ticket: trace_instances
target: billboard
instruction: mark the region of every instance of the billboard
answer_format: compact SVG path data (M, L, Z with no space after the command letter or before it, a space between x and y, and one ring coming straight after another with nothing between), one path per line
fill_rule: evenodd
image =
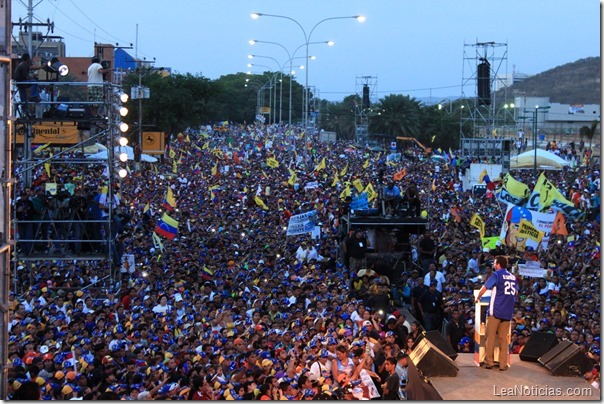
M32 125L32 131L34 136L31 143L33 144L70 145L76 144L80 142L80 131L78 130L76 122L45 122ZM24 140L24 132L18 131L16 135L16 144L23 144Z
M165 137L165 133L160 131L156 132L146 132L146 131L142 133L142 142L141 146L142 152L150 155L155 154L163 155L165 151L164 148Z

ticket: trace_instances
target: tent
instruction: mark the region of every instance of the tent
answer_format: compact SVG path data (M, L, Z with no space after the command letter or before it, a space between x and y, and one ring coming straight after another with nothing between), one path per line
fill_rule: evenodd
M84 154L93 154L99 152L108 150L107 149L107 147L99 143L94 143L96 144L84 147Z
M134 160L133 148L129 146L116 146L114 149L114 153L117 158L121 153L126 153L128 156L128 160ZM107 159L107 150L103 150L105 151L100 151L94 154L88 155L87 158L94 159ZM158 160L154 157L143 153L141 156L141 161L146 162L157 162Z
M571 162L565 160L550 152L541 149L537 149L537 169L545 169L556 170L561 169L566 166L570 166ZM510 169L528 169L534 167L535 157L535 150L531 150L510 158Z

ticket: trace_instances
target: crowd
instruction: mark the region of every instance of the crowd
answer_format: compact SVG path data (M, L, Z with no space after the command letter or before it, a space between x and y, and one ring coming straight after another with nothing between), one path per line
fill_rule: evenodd
M546 279L519 278L520 292L513 322L511 352L519 352L532 332L548 330L577 344L597 364L589 377L599 381L600 307L599 214L566 221L570 238L552 235L547 251L518 251L504 245L485 251L476 229L468 223L475 212L485 220L485 235L499 235L502 221L502 205L492 195L478 197L463 189L458 175L463 163L436 166L432 159L405 158L400 164L386 164L386 155L344 142L321 143L309 140L298 128L231 124L172 136L170 149L158 164L145 163L118 184L108 184L100 166L73 173L70 167L56 166L46 178L44 169L37 172L33 192L51 178L60 184L75 183L74 191L89 196L110 185L120 194L115 213L127 218L119 232L120 255L134 254L135 265L124 269L119 283L109 285L103 280L111 271L109 262L64 260L18 264L18 283L26 291L10 297L8 399L18 398L37 385L42 399L227 399L353 399L361 397L396 399L406 378L408 355L422 329L437 329L446 320L446 336L458 352L473 352L474 318L473 290L478 290L492 269L494 255L507 255L513 264L535 258L549 271ZM358 236L341 225L341 216L347 211L345 189L356 180L380 190L403 166L406 175L394 182L403 192L414 185L422 211L428 218L428 232L410 239L419 256L406 272L388 278L364 269L363 256L351 257L343 252L350 239ZM592 166L548 173L548 178L564 192L585 191L599 195L599 172L591 178ZM166 188L172 189L177 207L167 213L179 223L176 238L159 242L152 235L165 207ZM285 235L290 216L316 209L319 237ZM530 186L536 182L531 172L515 172L514 177ZM89 197L85 199L94 206L99 201Z

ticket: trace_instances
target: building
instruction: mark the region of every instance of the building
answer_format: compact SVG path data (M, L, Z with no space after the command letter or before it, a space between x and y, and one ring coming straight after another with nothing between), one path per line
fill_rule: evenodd
M46 36L40 32L32 32L32 49L36 49L35 56L48 60L54 57L62 58L66 55L65 44L63 41L63 37L57 36ZM11 49L12 54L19 56L27 52L28 34L20 30L18 38L12 42Z

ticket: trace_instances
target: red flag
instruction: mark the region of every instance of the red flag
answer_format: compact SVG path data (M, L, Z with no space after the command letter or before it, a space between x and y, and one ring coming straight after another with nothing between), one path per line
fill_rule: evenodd
M568 232L566 226L564 215L560 212L557 212L554 222L552 227L551 234L556 234L564 236L568 236Z

